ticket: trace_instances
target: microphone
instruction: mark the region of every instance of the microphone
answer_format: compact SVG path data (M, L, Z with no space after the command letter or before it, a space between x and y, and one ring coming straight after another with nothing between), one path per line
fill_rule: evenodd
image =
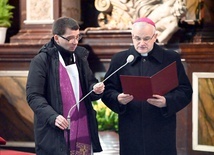
M70 130L70 114L71 112L74 108L76 106L81 102L89 95L93 92L93 89L89 92L75 104L71 107L68 113L67 118L68 124L69 122L68 130ZM112 73L101 82L104 82L108 79L114 74L119 71L119 70L125 66L129 63L130 63L134 60L134 56L133 55L129 55L127 58L126 63L124 64Z
M118 71L129 63L130 63L134 60L134 56L133 55L129 55L127 58L126 63L120 67L112 73L101 82L104 82L108 79L114 74Z

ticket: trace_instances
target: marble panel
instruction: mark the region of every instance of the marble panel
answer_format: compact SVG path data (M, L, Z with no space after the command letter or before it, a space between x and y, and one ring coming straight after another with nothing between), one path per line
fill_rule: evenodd
M194 72L193 75L193 106L192 110L193 118L193 150L197 150L210 152L214 152L214 115L213 111L214 107L214 72Z

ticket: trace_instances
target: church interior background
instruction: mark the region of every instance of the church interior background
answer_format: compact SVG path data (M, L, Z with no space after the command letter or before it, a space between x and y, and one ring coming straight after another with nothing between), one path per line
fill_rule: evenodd
M130 27L132 23L136 18L145 16L150 18L156 23L158 34L157 43L163 47L175 50L180 54L188 76L193 86L193 99L191 104L177 114L177 143L178 155L210 155L214 153L214 116L212 110L214 106L214 92L213 88L214 82L214 0L39 0L9 0L9 3L14 6L13 12L12 25L8 28L5 43L0 44L0 136L7 140L7 144L0 147L10 149L34 152L33 123L33 114L26 102L25 95L25 86L27 73L30 61L37 53L40 48L44 44L52 37L51 32L51 27L54 20L61 16L68 16L76 19L79 23L81 28L81 32L84 36L79 45L85 47L90 51L89 60L90 65L94 73L98 78L102 78L109 66L112 55L120 51L127 49L132 43L130 32ZM114 152L111 154L116 154L112 148L106 148Z

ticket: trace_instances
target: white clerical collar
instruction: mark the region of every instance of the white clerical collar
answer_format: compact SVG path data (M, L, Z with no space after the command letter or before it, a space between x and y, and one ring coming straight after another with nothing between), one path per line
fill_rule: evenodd
M143 56L148 56L148 53L142 53L144 54L140 54Z

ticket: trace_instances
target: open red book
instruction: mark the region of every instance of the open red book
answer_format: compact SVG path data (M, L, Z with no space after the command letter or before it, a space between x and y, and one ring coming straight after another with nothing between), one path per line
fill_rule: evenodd
M159 95L163 95L170 91L178 86L178 79L177 75L176 62L174 62L169 65L150 77L144 76L136 76L124 75L120 75L121 84L122 84L123 93L125 94L129 94L134 96L134 100L140 101L144 101L148 99L148 98L152 98L152 95L155 94Z

